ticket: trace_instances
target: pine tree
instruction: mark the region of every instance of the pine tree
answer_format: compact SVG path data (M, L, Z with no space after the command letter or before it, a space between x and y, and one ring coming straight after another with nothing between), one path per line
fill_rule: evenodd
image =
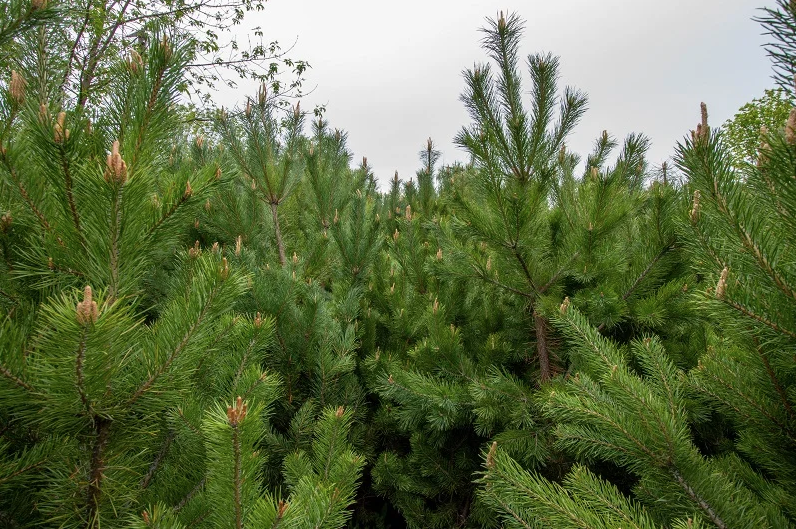
M285 466L267 450L289 416L273 417L282 410L286 378L267 365L280 338L280 321L270 313L241 310L252 294L267 288L256 283L252 265L239 239L236 249L197 241L208 201L219 188L232 185L227 153L202 135L190 137L183 124L184 112L177 103L191 49L165 32L150 34L146 53L133 53L110 64L112 75L92 107L65 108L49 77L39 76L53 58L45 46L34 49L43 68L34 72L15 70L2 91L2 211L3 293L0 362L3 440L0 444L0 510L4 525L23 526L98 527L102 525L242 527L281 524L297 527L340 527L346 522L364 461L347 440L355 414L325 387L335 383L350 391L350 377L339 382L339 373L350 372L354 336L347 324L319 344L314 373L322 386L303 450L290 449ZM281 498L268 474L279 474L286 494ZM320 335L339 324L329 317L315 331Z
M677 164L687 179L683 202L675 217L698 281L690 303L708 317L705 343L687 356L698 356L697 365L677 367L659 339L651 335L624 348L604 337L565 300L555 321L573 346L571 353L576 360L576 377L551 384L543 400L546 414L557 423L557 446L576 455L587 466L606 460L626 469L635 479L623 491L579 465L559 486L519 466L495 443L487 454L481 497L505 518L507 526L594 527L624 525L632 527L789 527L794 524L793 447L790 423L792 403L793 298L788 294L792 280L787 263L791 250L795 118L764 134L755 163L738 164L722 131L710 127L704 103L700 122L678 147ZM789 3L779 2L761 21L780 30L771 33L781 41L772 46L786 55L773 54L785 67L792 62L787 45L794 35L783 35L785 20L792 29L796 14Z

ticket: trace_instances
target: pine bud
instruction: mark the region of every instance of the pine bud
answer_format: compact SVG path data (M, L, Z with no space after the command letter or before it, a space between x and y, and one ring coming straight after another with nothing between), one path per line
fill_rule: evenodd
M222 263L220 271L220 276L222 280L226 280L228 278L229 274L229 267L228 262L226 257L222 257Z
M716 287L715 294L716 299L723 299L726 293L727 282L728 272L728 268L729 267L725 266L722 271L718 282Z
M41 10L46 8L48 4L48 0L32 0L31 3L31 8L34 12L35 11Z
M500 13L498 21L498 30L502 32L503 31L505 30L506 26L506 21L504 17L503 11L500 11Z
M11 80L9 84L9 92L13 102L17 105L22 105L24 102L27 83L23 77L14 70L11 71Z
M339 222L339 216L338 211L339 210L335 209L335 214L333 219L333 223L336 224Z
M143 70L144 66L143 60L140 54L135 50L131 50L128 62L128 66L133 74L137 74L138 72Z
M293 265L298 264L298 257L296 252L294 252L292 258Z
M393 235L393 240L397 242L398 239L400 234L398 230L397 227Z
M142 511L142 517L146 525L150 525L150 518L149 514L147 510L143 510L145 511Z
M395 291L395 283L393 282L390 288L390 292L392 295Z
M758 168L762 168L768 161L768 155L770 150L770 146L767 140L768 132L767 126L762 126L760 130L760 145L758 148L758 155L757 164Z
M434 302L432 308L433 314L435 314L438 312L439 306L438 300L435 296Z
M217 254L218 254L220 249L218 241L214 242L211 248L212 253Z
M90 286L86 285L84 289L84 299L76 305L76 318L79 324L84 325L91 323L95 323L97 320L99 315L97 303L93 299L93 294Z
M570 297L566 296L561 304L559 308L560 313L565 315L570 305Z
M263 320L260 312L257 312L254 320L254 324L255 328L261 328Z
M494 468L495 464L494 455L495 457L497 446L497 441L493 441L493 442L487 455L486 466L491 469Z
M488 256L485 267L488 272L492 270L492 263L491 256Z
M236 239L235 256L240 256L242 248L242 235L238 235Z
M211 210L212 206L210 201L209 198L208 198L205 203L204 207L205 211L209 213Z
M107 156L106 163L106 170L104 176L105 180L110 183L115 183L122 186L126 181L127 177L127 168L126 163L122 158L119 151L119 141L115 140L112 146L111 153Z
M277 517L277 521L278 520L283 518L285 513L289 506L289 504L283 500L278 501Z
M695 132L692 132L692 139L697 142L706 138L709 132L708 121L708 117L706 104L703 101L700 105L701 113L701 122L698 124Z
M172 55L172 49L170 44L167 39L167 35L164 35L161 41L161 47L163 48L164 58L168 61L171 59Z
M191 186L190 181L186 181L186 188L184 194L184 198L186 199L191 197L193 193L192 187Z
M398 175L398 171L396 170L394 174L394 181L397 185L399 179Z
M299 100L294 108L294 118L297 119L301 116L300 103L300 101Z
M5 213L0 218L0 231L6 233L10 227L12 223L13 219L11 213Z
M335 412L335 417L338 419L342 418L344 414L345 408L342 406L338 406L338 407Z
M591 179L596 180L599 178L599 169L596 167L592 166L590 169L589 175Z
M440 248L438 248L436 255L436 259L437 261L441 261L443 256L442 249Z
M267 99L267 87L265 82L262 82L260 88L258 92L258 103L261 107L265 106Z
M246 118L250 118L251 116L252 110L251 99L247 99L247 101L244 113L245 113Z
M394 379L392 374L391 373L388 377L388 383L392 385L393 384L395 383Z
M70 131L65 126L66 113L62 111L58 114L56 122L53 127L54 133L54 141L59 144L64 142L69 139Z
M786 140L789 145L796 145L796 108L792 108L790 112L787 122L785 130Z
M694 190L693 199L693 206L690 213L690 219L693 225L698 221L700 209L700 190Z
M234 407L228 405L227 415L229 424L233 427L237 427L245 418L247 414L248 408L247 404L243 403L242 397L238 396Z
M200 245L198 240L196 240L194 245L193 247L189 249L188 253L191 258L197 258L201 253Z
M222 173L222 171L220 167L217 167L215 171L215 180L220 180Z

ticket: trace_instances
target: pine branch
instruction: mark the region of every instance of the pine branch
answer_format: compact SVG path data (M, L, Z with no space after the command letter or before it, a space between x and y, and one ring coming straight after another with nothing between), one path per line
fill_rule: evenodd
M124 183L116 184L116 189L114 195L114 200L111 209L111 234L110 257L109 261L110 267L110 282L108 290L108 298L109 303L113 303L118 293L119 284L119 245L120 233L122 225L122 209L121 205L122 199L122 190Z
M188 344L193 335L203 322L206 315L213 300L221 287L218 283L210 293L200 313L175 349L172 352L165 363L158 368L140 388L136 391L126 405L130 406L135 403L156 381L171 365Z
M84 381L83 365L86 346L86 340L88 332L88 324L84 325L76 356L75 369L77 391L86 410L90 416L92 413L92 407L85 392Z
M48 231L52 228L42 213L33 202L15 170L8 159L6 154L0 151L0 156L19 192L23 199L30 209L38 219L44 229Z
M773 370L766 355L763 352L757 337L754 338L755 344L755 349L760 357L769 378L777 393L780 398L787 413L790 417L792 421L796 423L793 411L788 396L786 392L780 383Z
M169 430L169 431L160 450L148 470L146 475L142 479L140 483L140 487L143 491L148 487L152 479L159 468L169 449L176 435L175 430Z
M18 386L28 391L33 392L34 388L20 378L16 376L8 369L4 366L0 364L0 373L6 378Z
M236 529L243 529L242 518L241 489L242 484L241 469L241 451L238 424L231 424L232 430L233 457L234 461L234 473L233 477L234 499L234 504L236 520Z
M88 491L86 500L87 522L88 529L100 529L99 509L102 492L102 484L104 476L105 467L105 460L104 451L109 439L109 432L112 420L95 416L95 434L89 471L89 476Z
M58 149L59 157L64 178L65 191L69 208L75 228L84 251L88 251L86 241L82 230L76 205L73 193L73 180L71 174L69 160L62 144L58 144ZM66 141L65 137L62 141Z
M187 504L204 486L207 478L203 477L189 492L173 509L175 513L180 512Z
M719 301L736 310L742 314L767 326L778 333L784 334L792 338L796 338L796 332L781 327L776 323L766 318L755 313L750 309L733 300L727 299L727 297L719 298Z
M727 529L727 527L723 520L719 517L711 506L693 490L693 488L689 485L678 471L677 469L671 469L672 474L680 485L686 492L691 500L695 502L700 508L719 529Z

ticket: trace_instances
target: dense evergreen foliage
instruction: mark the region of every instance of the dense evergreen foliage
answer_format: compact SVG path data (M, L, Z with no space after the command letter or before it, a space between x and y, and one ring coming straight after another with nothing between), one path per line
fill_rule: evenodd
M585 158L568 150L566 140L587 108L586 94L558 86L559 60L549 55L519 56L523 21L503 13L482 30L486 61L465 72L462 101L472 119L455 138L472 162L439 168L439 153L431 138L420 149L417 177L380 192L366 158L353 165L345 133L278 96L273 76L237 109L215 109L204 122L182 100L196 74L197 40L168 15L145 27L137 42L116 41L112 8L84 35L67 3L8 0L0 11L0 234L0 527L343 527L782 528L796 525L796 282L793 264L796 202L796 110L769 113L759 144L750 149L750 133L711 127L704 103L699 124L677 147L674 168L652 169L645 158L650 140L635 132L620 141L605 131ZM796 6L782 0L759 19L775 39L771 49L784 92L771 93L790 106L796 87L783 81L796 61ZM108 43L101 53L84 42Z

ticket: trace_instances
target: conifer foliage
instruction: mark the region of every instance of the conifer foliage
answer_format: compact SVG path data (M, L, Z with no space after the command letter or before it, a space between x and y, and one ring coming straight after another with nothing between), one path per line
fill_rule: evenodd
M204 122L184 99L192 82L211 82L213 73L197 71L197 38L186 34L182 15L159 14L130 44L109 19L89 9L85 35L67 2L10 0L0 10L0 273L0 527L83 527L488 528L786 528L796 524L795 394L796 280L792 264L796 208L796 112L761 133L760 146L741 160L723 131L710 125L705 104L697 128L676 147L675 165L682 181L649 168L647 137L633 132L620 141L604 131L584 158L568 149L566 140L587 108L583 92L559 86L559 59L551 55L518 56L524 23L513 13L488 21L482 42L488 61L464 72L463 102L472 121L455 138L472 162L439 168L440 151L430 137L421 147L416 178L393 181L381 192L366 158L353 167L346 133L282 98L273 74L239 109L213 109ZM774 40L770 48L781 83L792 101L796 10L782 0L759 18Z

